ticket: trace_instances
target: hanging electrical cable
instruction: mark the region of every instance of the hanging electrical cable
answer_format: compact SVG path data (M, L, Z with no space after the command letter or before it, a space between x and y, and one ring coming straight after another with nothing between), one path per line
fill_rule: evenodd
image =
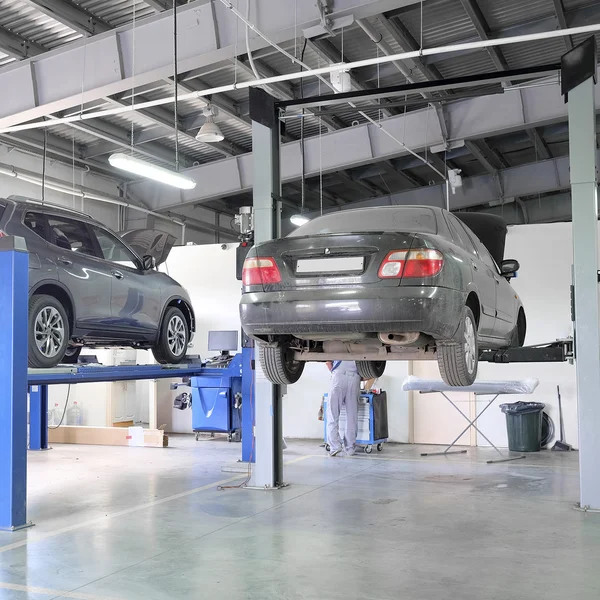
M260 79L260 75L257 70L254 61L250 47L249 33L250 29L249 25L246 22L245 29L245 33L246 49L250 66L254 75L256 79ZM251 0L246 0L246 20L249 21L250 17L250 4Z
M47 148L47 139L48 129L44 129L43 149L42 164L42 174L41 193L41 197L42 205L45 201L46 177Z
M178 110L178 55L177 24L177 0L173 0L173 68L174 90L174 118L175 140L175 171L179 173L179 133Z
M136 64L135 65L136 54L136 0L132 0L132 76L131 99L131 110L134 111L135 99L135 84ZM130 152L133 157L134 151L134 143L135 123L136 122L132 114L130 132Z

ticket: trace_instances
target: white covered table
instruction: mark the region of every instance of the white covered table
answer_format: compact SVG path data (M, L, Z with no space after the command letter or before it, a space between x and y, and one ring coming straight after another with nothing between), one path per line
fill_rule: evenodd
M525 455L510 457L505 456L478 427L476 422L500 395L514 395L531 394L538 386L539 380L533 378L515 381L476 381L473 385L465 387L452 387L441 381L420 379L411 375L403 382L402 389L406 391L417 391L422 394L439 393L461 414L468 424L443 452L424 453L420 456L428 456L466 453L468 450L451 450L460 438L472 427L492 446L502 458L497 460L488 460L487 463L504 462L525 458ZM471 420L448 395L456 392L471 393L477 396L492 396L480 412Z

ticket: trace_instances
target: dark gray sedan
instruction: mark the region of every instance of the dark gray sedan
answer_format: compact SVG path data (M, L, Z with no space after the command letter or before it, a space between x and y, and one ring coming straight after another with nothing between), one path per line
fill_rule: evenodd
M476 378L480 350L524 345L526 326L524 308L509 282L519 268L517 260L503 260L506 225L489 215L465 215L464 220L478 225L478 232L486 244L458 217L440 208L405 206L351 210L324 215L297 229L286 238L258 244L248 253L243 272L243 292L240 308L243 329L259 343L261 365L266 375L274 384L292 384L300 378L306 361L355 360L362 377L381 377L387 360L413 360L438 359L442 379L452 386L470 385ZM488 249L496 253L496 261Z

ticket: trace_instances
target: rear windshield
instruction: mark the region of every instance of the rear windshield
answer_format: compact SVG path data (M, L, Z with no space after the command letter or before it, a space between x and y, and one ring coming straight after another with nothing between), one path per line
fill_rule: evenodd
M318 217L290 233L287 237L294 237L340 233L377 232L408 232L437 234L437 226L435 214L431 209L424 207L375 207L373 208L344 211L332 213Z

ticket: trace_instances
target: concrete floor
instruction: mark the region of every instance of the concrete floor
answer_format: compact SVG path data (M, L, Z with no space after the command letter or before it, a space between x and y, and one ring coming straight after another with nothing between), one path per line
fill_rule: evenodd
M0 600L66 598L86 600L170 600L210 598L259 599L387 599L534 600L599 599L600 515L579 513L571 508L578 497L577 454L538 453L518 462L488 465L484 461L494 453L481 448L460 456L421 458L414 447L388 445L380 455L328 459L316 442L288 440L286 478L292 485L282 491L216 490L215 482L240 483L220 468L237 460L241 446L217 439L195 442L192 436L174 436L168 449L57 446L50 452L29 454L29 515L37 526L24 532L0 533Z

